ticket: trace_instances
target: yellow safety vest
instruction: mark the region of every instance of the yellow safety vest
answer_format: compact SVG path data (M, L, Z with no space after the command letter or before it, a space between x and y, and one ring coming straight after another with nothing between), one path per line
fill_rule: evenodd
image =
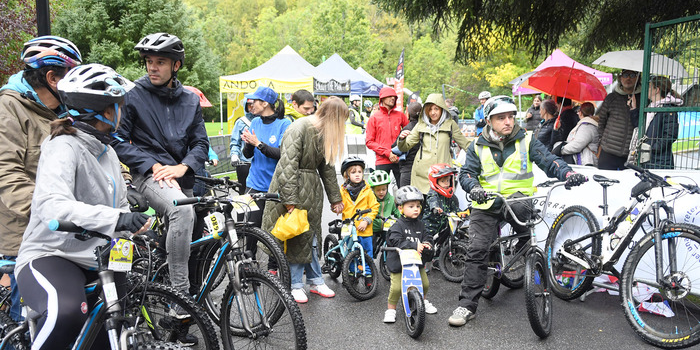
M362 128L358 126L351 123L351 118L347 118L346 121L345 130L346 134L362 134L363 130ZM361 122L361 118L359 112L357 111L353 108L349 108L350 112L354 114L356 123L357 122Z
M515 142L515 150L504 162L503 166L499 167L495 161L490 148L482 145L475 145L474 149L481 162L481 172L478 178L481 186L488 192L497 192L506 197L517 192L521 192L530 197L534 192L534 177L532 171L532 163L529 157L529 147L531 139L531 135L527 134L524 138ZM493 204L494 200L490 200L483 204L479 204L472 200L472 207L477 209L488 210Z

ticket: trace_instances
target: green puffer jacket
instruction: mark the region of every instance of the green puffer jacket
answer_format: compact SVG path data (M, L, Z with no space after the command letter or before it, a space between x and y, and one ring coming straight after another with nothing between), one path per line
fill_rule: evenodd
M323 201L323 186L330 203L342 202L334 166L327 164L324 155L322 137L308 118L302 118L291 124L283 136L280 147L281 157L277 165L268 191L280 193L281 203L267 202L264 213L262 227L265 231L270 232L274 226L278 218L286 212L284 204L291 204L300 209L308 209L308 219L310 226L310 230L287 241L287 249L286 253L289 263L298 264L311 263L312 242L315 234L317 239L317 245L320 246L322 229L321 225Z

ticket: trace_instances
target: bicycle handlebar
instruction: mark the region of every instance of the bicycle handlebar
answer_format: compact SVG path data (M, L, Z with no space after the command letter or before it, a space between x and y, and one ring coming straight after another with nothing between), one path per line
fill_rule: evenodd
M88 231L69 221L53 219L49 221L48 226L51 231L58 231L78 233L82 233Z
M653 173L646 169L644 169L631 162L626 162L625 167L629 168L635 171L642 181L646 181L650 182L655 185L655 187L669 186L668 182L662 177L658 175Z
M564 186L566 183L566 181L547 181L552 182L551 186L547 192L546 196L529 196L516 198L512 198L508 199L499 193L495 192L487 192L486 194L488 199L501 198L503 201L507 211L509 212L516 223L523 226L535 225L544 219L548 207L550 197L553 190L558 187ZM545 197L543 204L543 208L538 220L534 220L528 223L521 221L513 211L510 202L516 202L518 201L529 200L533 198L540 198Z
M228 202L231 200L224 198L219 198L211 196L207 196L203 197L188 197L180 199L173 200L173 204L176 206L195 204L206 203L208 204L220 201L224 201ZM264 199L262 200L279 201L280 199L279 193L268 193L260 192L258 193L250 193L251 198L257 200Z

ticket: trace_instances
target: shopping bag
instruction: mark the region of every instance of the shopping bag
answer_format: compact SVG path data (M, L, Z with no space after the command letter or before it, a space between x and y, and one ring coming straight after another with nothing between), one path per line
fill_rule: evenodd
M294 208L291 213L286 213L279 217L271 232L271 234L281 241L285 242L285 254L286 252L286 241L309 230L310 227L307 216L308 212L305 210Z

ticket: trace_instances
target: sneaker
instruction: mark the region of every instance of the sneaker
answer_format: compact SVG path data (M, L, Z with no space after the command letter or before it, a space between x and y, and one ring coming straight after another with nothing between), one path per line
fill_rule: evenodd
M387 309L385 312L385 313L383 321L385 323L394 323L396 320L396 309Z
M277 276L278 272L278 270L271 269L267 271L274 276Z
M437 312L437 308L431 303L426 299L424 299L425 312L428 314L436 314Z
M327 285L323 284L321 285L311 285L310 290L311 293L317 294L323 297L327 298L331 298L335 296L335 292L328 287Z
M179 333L177 339L177 343L183 346L188 347L192 347L197 345L198 343L198 338L195 336L191 334L183 333Z
M434 260L432 263L432 269L439 271L441 270L439 263L439 260Z
M467 321L471 320L475 318L475 314L471 311L466 308L462 307L457 307L453 312L453 313L448 320L448 323L452 326L457 326L457 327L465 325Z
M170 308L169 314L170 316L180 320L190 318L191 316L187 311L183 309L181 305L177 304Z
M297 303L304 303L308 302L308 298L305 293L304 289L292 289L291 293L294 299Z

